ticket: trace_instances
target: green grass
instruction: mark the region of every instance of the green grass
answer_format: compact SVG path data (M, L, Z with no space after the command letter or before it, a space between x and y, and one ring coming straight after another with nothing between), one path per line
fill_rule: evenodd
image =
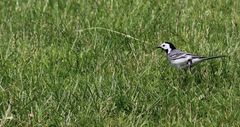
M149 1L141 0L118 1L108 0L55 0L1 0L0 5L0 118L0 126L240 126L240 63L239 47L240 38L239 27L240 19L240 2L231 0L210 1L206 0L201 1L193 0L186 1L160 0ZM222 60L214 60L202 63L194 68L191 72L186 73L169 65L163 51L154 48L164 41L172 41L176 46L185 51L208 56L223 54L229 56ZM103 29L96 29L92 27L100 27Z

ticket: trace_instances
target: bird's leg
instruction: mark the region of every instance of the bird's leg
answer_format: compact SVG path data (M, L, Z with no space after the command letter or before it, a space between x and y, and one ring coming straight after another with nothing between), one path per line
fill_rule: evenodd
M192 59L189 59L187 62L187 64L189 68L190 72L191 71L192 63Z

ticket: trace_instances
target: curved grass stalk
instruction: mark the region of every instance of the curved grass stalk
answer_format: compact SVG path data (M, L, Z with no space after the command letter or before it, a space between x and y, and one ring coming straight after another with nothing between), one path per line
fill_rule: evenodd
M127 34L114 30L106 28L100 27L88 27L90 28L85 28L80 30L76 30L80 33L85 31L96 30L103 30L114 33L120 35L125 36L123 37L129 38L134 40L143 42L147 42L148 41L144 41L139 39Z

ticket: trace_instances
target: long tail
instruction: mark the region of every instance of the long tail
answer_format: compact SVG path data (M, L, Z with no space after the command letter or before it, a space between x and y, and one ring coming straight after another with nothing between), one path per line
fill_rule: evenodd
M201 60L203 60L203 61L212 59L219 58L228 57L225 55L221 55L219 56L207 57Z

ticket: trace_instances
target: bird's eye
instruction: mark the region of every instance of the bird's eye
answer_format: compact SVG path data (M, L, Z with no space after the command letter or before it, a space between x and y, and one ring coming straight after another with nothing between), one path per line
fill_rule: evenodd
M162 46L165 47L165 45Z

